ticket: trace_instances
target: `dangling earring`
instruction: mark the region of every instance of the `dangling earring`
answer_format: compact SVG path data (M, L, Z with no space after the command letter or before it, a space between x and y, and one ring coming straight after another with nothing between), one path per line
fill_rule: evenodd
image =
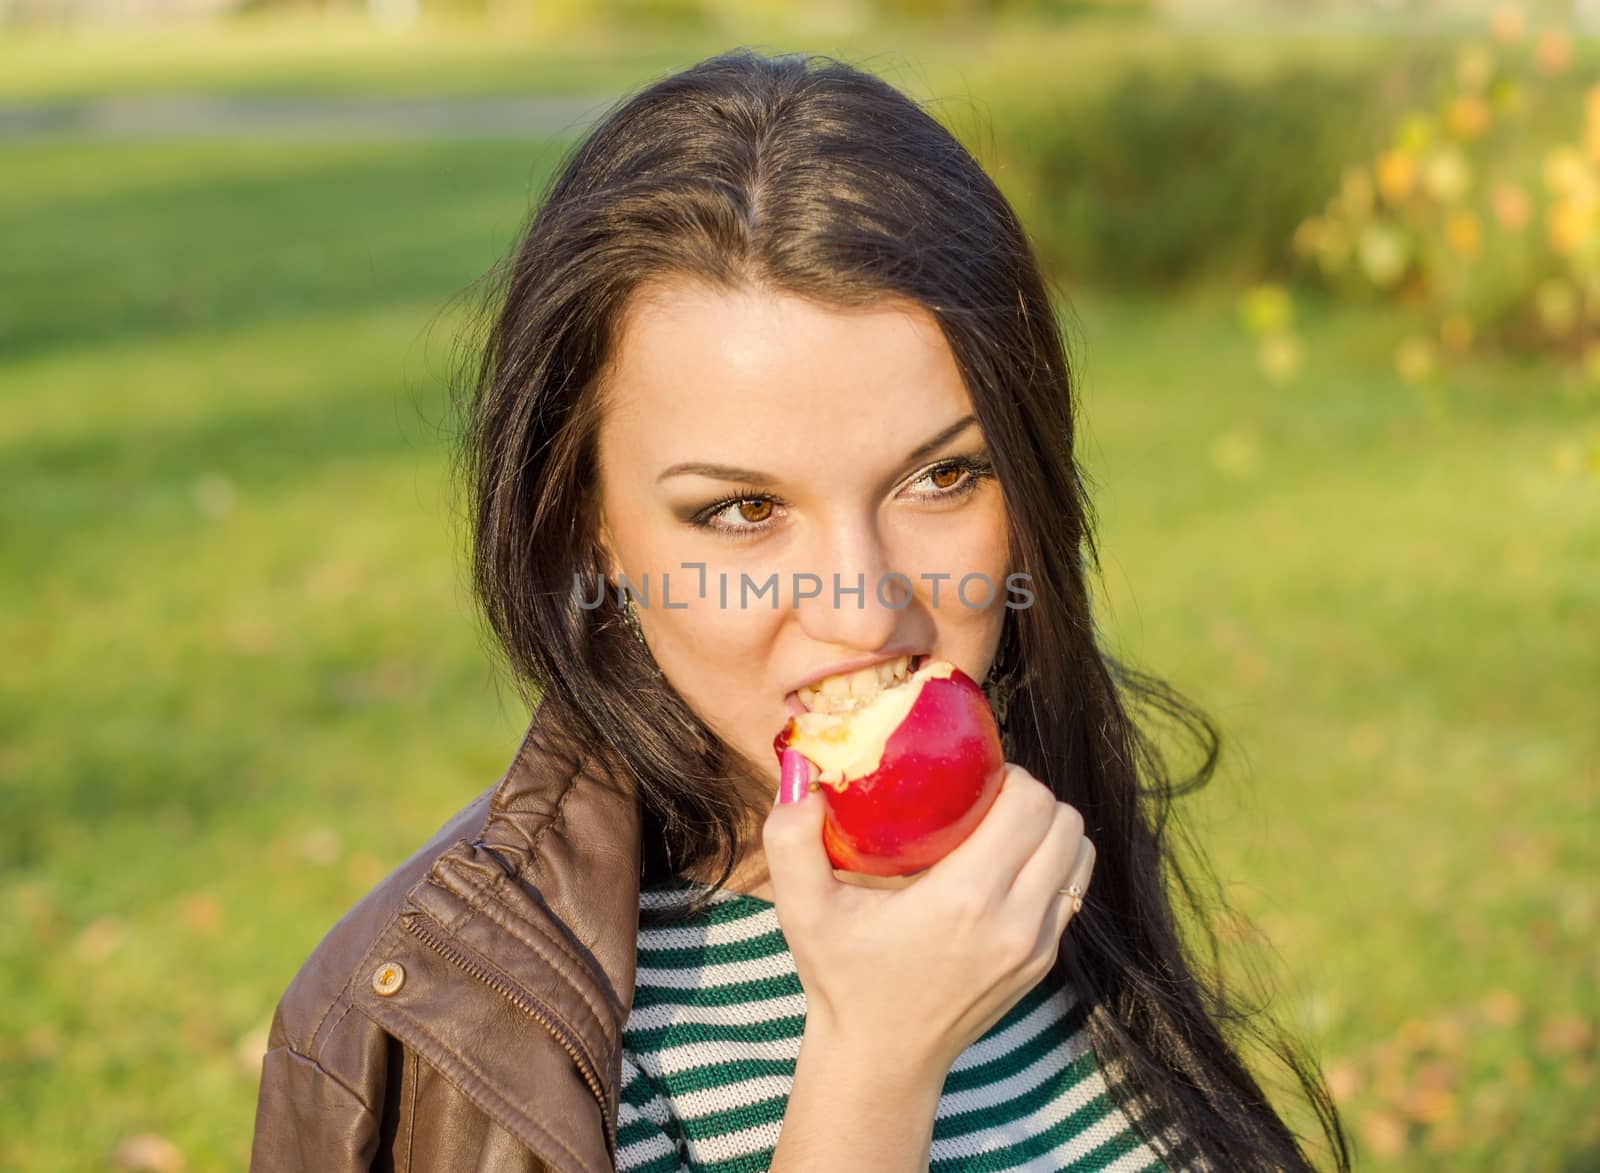
M646 644L638 618L633 596L630 592L625 595L622 610L624 620L634 636L641 644Z
M1020 682L1016 666L1009 663L1009 641L1004 637L981 687L995 715L997 724L1003 735L1006 731L1009 703Z
M662 671L656 663L643 634L637 614L633 593L629 590L625 593L622 610L624 621L643 649L652 666L652 674L657 680L663 676Z
M983 690L993 712L998 726L1003 734L1007 727L1007 714L1011 691L1011 681L997 677L995 670L991 668L991 672L982 685Z

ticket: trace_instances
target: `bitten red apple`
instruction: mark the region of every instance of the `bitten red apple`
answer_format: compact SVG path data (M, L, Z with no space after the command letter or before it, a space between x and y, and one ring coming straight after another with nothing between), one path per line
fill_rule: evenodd
M932 865L962 841L983 817L1002 785L1005 758L995 717L979 685L948 660L931 660L910 673L908 664L884 665L881 672L856 673L843 685L837 677L798 694L808 711L794 714L773 741L776 754L793 747L814 763L828 805L822 833L826 852L835 869L881 876L905 876Z

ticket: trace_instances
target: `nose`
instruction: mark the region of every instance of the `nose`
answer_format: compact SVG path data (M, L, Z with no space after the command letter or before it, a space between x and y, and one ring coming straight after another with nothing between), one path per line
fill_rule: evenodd
M916 624L915 575L910 568L897 567L871 520L833 529L814 545L815 555L809 565L797 567L795 581L784 586L794 590L794 602L801 627L815 643L835 645L849 654L872 653L895 643L898 634Z

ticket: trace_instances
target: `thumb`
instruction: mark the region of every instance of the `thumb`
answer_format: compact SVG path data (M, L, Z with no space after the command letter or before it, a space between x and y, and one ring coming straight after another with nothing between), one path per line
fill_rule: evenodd
M837 882L822 842L822 828L827 806L825 797L811 790L812 764L798 751L788 750L783 753L783 777L778 800L769 813L763 827L763 843L767 868L775 897L792 901L797 897L803 901L819 899Z

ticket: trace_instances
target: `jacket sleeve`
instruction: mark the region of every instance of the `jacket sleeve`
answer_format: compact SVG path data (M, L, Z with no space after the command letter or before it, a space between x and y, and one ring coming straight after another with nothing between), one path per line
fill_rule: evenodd
M263 1060L250 1168L250 1173L369 1173L379 1142L379 1119L373 1110L352 1090L316 1062L294 1050L287 1042L269 1048Z
M689 1167L682 1133L667 1103L650 1077L636 1065L631 1054L624 1048L622 1060L622 1087L619 1098L616 1164L617 1173L686 1173Z

